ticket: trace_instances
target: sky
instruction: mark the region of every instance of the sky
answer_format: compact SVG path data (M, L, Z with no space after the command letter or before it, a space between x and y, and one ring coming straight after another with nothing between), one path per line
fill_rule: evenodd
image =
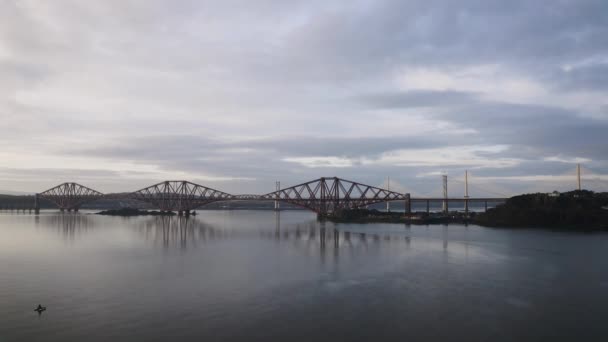
M335 176L385 188L389 176L391 189L421 196L441 194L441 174L448 174L450 194L462 196L464 173L468 169L471 196L509 195L524 192L574 189L576 163L583 165L583 188L608 191L608 2L604 0L549 1L321 0L281 0L163 1L159 0L55 1L0 0L0 190L39 192L65 181L74 181L106 193L133 191L164 180L188 180L231 193L269 193L278 179L284 187L323 177Z

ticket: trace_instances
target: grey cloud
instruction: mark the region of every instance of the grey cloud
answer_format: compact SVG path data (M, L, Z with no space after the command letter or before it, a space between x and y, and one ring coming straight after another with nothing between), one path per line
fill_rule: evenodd
M300 181L329 172L378 185L386 174L396 175L420 188L434 188L435 181L415 177L421 173L439 171L431 167L365 166L309 169L282 160L287 157L319 156L373 159L384 152L399 149L446 148L456 150L461 146L505 144L512 148L486 157L523 159L518 168L479 171L486 175L560 172L571 165L543 160L547 156L583 157L593 159L593 166L608 172L606 131L608 123L557 104L505 103L485 100L480 94L463 89L436 91L422 89L403 92L395 79L403 68L455 71L482 65L496 65L539 84L556 98L573 93L606 91L606 64L588 62L608 57L608 2L599 0L546 2L522 1L475 1L399 0L331 2L323 1L151 1L72 2L4 2L0 17L0 107L3 153L41 153L60 159L74 157L150 164L169 171L201 171L213 176L252 177L262 184L271 184L276 179ZM123 174L46 168L44 164L28 172L4 171L0 186L8 189L16 176L33 183L37 175L43 178L84 178L110 187L133 182ZM412 114L451 125L422 136L413 128L401 135L395 119L406 121ZM255 186L243 180L237 185L256 192ZM606 102L589 104L603 110L605 114ZM448 171L462 173L464 166L453 166ZM453 128L474 129L470 132L451 132ZM218 185L237 186L232 183L218 181ZM3 159L14 170L9 157ZM566 65L576 66L566 73ZM378 111L391 113L383 117Z
M414 149L444 147L450 144L449 136L444 139L427 136L399 137L395 136L350 138L344 137L321 137L309 135L230 141L221 141L197 136L177 135L175 136L152 136L131 138L124 137L109 145L89 148L75 148L61 149L62 153L77 155L94 155L103 157L145 161L199 160L203 161L207 160L211 163L236 155L240 158L255 155L263 155L269 159L300 156L332 156L355 157L372 157L387 151L399 149Z
M549 6L545 3L525 1L493 2L465 1L450 3L443 1L383 1L367 7L365 11L354 10L321 14L308 21L289 36L290 61L301 67L294 71L312 72L309 67L318 67L318 72L334 76L345 76L351 79L361 77L361 73L373 73L407 64L428 65L448 65L508 62L524 69L531 67L541 70L543 64L576 59L599 53L606 53L608 27L602 14L608 12L608 5L603 1L568 1L553 3Z
M578 91L590 90L595 91L608 91L608 60L607 63L578 67L568 71L561 69L555 72L549 80L559 87L569 90Z
M604 120L581 117L578 113L558 108L530 105L501 104L497 103L492 104L484 103L474 107L470 107L455 113L437 115L441 117L453 117L457 115L460 121L479 132L485 142L491 144L509 144L514 146L510 153L516 152L521 148L521 156L531 157L533 155L538 158L544 156L561 154L605 160L608 150L608 138L605 133L608 129L608 122Z
M444 91L416 90L418 91L399 92L381 93L369 95L365 95L360 98L362 102L376 108L404 108L427 107L436 107L469 104L476 101L477 94L468 92L452 91Z

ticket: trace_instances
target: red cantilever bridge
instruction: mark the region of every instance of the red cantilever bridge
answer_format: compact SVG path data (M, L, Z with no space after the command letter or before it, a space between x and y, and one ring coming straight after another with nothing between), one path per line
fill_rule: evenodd
M83 204L101 199L129 199L147 202L162 211L174 211L187 214L192 210L213 202L247 200L284 202L309 209L321 215L329 215L339 210L359 208L376 203L395 201L404 201L405 212L411 212L411 203L415 201L419 202L426 201L428 210L428 201L442 201L446 204L450 201L465 201L465 207L468 211L468 201L483 201L487 202L496 201L504 201L504 198L411 198L409 193L400 193L335 177L323 177L318 179L261 195L234 195L187 181L166 181L129 193L105 194L76 183L63 183L36 195L36 208L38 208L38 198L44 198L54 203L62 210L78 210Z

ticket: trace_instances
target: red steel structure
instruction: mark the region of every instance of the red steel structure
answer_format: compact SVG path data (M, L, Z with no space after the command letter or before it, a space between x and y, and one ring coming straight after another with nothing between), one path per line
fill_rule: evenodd
M48 199L57 205L60 210L78 210L83 203L90 202L103 198L104 194L92 189L73 182L66 182L45 191L37 195L42 198Z
M408 193L404 194L335 177L324 177L286 188L262 195L247 194L239 195L233 195L201 185L187 181L164 181L131 193L111 194L106 195L76 183L64 183L37 195L55 203L62 210L77 210L84 203L103 198L128 199L141 201L149 203L162 211L174 211L187 214L192 210L213 202L246 200L257 201L272 201L285 202L311 210L321 215L330 215L340 210L360 208L376 203L395 201L404 201L406 214L411 212L411 203L415 201L427 201L427 213L430 200L455 201L462 201L462 198L440 198L436 199L426 198L411 198ZM498 200L505 200L500 198L466 198L465 201L487 201Z
M302 207L307 208L321 215L328 215L340 210L359 208L376 203L393 201L398 200L406 200L406 207L409 202L409 195L395 192L335 177L322 177L322 178L279 190L265 195L260 196L260 199L281 201L293 204Z
M170 211L187 212L212 202L229 200L234 197L227 193L187 181L165 181L134 192L127 196L131 198L152 204L162 211Z

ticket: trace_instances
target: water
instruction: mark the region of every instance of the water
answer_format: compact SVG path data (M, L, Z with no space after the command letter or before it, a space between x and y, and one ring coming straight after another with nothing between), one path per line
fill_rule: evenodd
M477 340L498 341L529 340L539 341L608 340L608 234L583 234L533 230L488 229L475 226L407 226L399 224L318 224L313 213L289 210L278 214L270 211L203 211L195 218L140 217L128 218L48 212L35 215L0 213L0 341L164 341L174 339L190 341L313 340ZM32 310L40 303L49 309L40 316Z

